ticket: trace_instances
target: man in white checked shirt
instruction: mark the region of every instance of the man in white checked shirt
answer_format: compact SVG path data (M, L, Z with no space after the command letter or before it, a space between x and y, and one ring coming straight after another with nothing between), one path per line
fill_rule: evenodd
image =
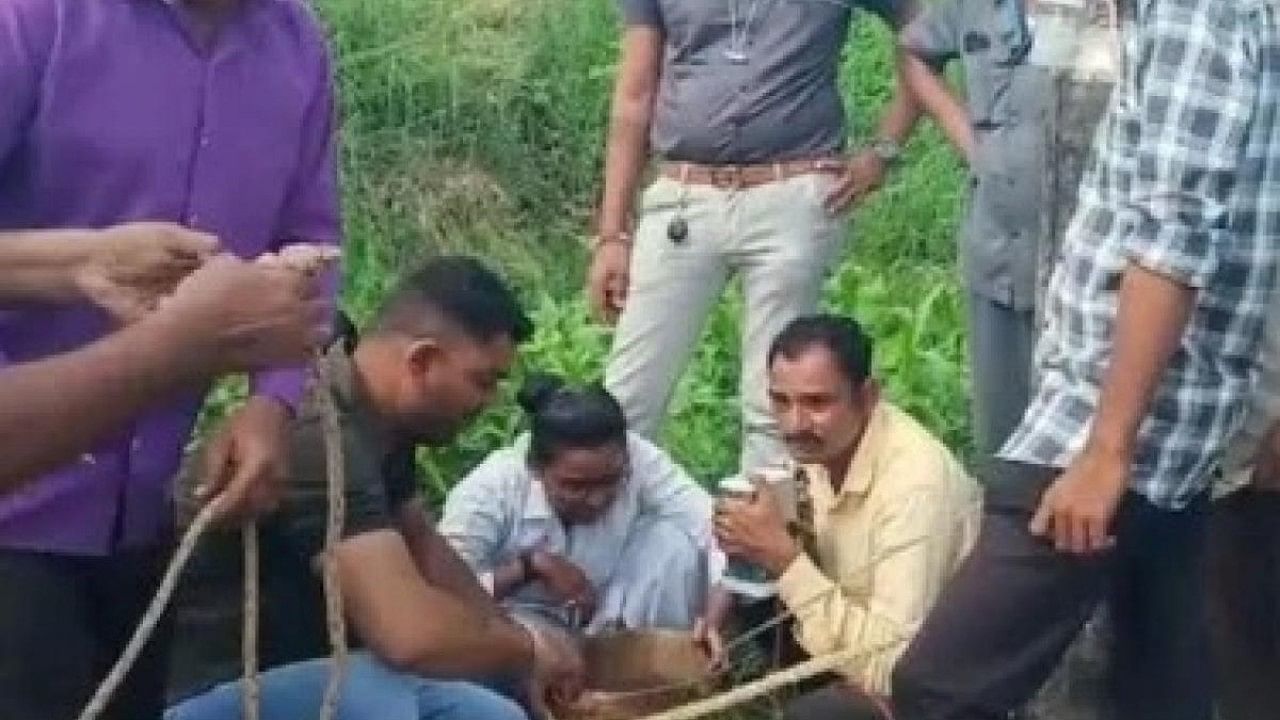
M1111 601L1115 628L1113 701L1124 720L1209 720L1213 709L1201 583L1208 485L1226 444L1239 426L1258 367L1264 312L1271 294L1280 230L1280 37L1275 0L1122 0L1126 31L1123 72L1102 125L1050 292L1036 360L1037 389L1022 422L1001 451L1004 462L991 479L983 530L974 550L896 669L894 696L900 720L1002 719L1033 695L1101 598Z

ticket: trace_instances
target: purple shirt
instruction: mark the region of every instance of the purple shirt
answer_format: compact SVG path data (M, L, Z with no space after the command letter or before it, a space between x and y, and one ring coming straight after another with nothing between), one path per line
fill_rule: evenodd
M100 227L135 220L169 220L218 235L224 247L247 258L295 241L339 243L340 227L331 69L323 32L302 0L246 0L207 53L197 49L182 8L160 0L0 0L0 229ZM158 541L172 525L170 485L206 388L195 388L143 414L90 454L0 502L0 547L94 556ZM0 312L0 367L81 347L110 329L104 314L91 307L31 307ZM303 370L262 372L253 379L254 391L295 404L302 395Z

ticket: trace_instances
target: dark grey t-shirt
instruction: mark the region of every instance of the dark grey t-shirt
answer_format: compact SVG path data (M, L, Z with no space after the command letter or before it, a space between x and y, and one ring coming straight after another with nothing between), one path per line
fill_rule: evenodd
M754 163L823 156L841 151L845 145L845 114L837 84L840 51L847 37L855 6L871 11L894 23L907 0L620 0L626 24L656 26L665 36L664 59L650 142L657 156L670 160L710 163Z
M261 604L259 639L260 666L265 670L295 662L325 656L329 653L321 578L313 561L323 549L328 504L327 465L319 388L312 388L290 429L291 475L281 509L259 521ZM173 613L177 640L172 651L169 691L169 702L177 702L206 691L220 683L239 679L240 667L243 560L240 531L218 528L202 538L180 583ZM395 510L417 495L411 449L395 450L378 428L378 423L357 384L349 359L337 348L329 354L335 380L331 389L338 411L345 460L345 500L344 537L395 527ZM178 481L181 497L189 498L199 465L194 458L183 468ZM184 501L181 514L191 516L196 509Z

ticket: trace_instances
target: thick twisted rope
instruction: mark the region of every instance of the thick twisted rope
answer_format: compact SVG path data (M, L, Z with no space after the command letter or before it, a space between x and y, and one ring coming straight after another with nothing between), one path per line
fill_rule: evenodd
M97 720L103 713L110 699L122 683L152 634L171 598L181 572L185 566L199 538L213 521L216 515L216 503L210 503L203 508L186 531L164 575L157 591L132 637L119 658L79 716L77 720Z
M697 701L639 719L644 720L694 720L747 703L786 687L838 669L842 665L890 647L892 643L871 648L857 648L825 654L782 670L773 672L757 680L703 700ZM888 709L881 706L880 710L884 714Z
M321 357L316 360L321 386L325 391L320 393L328 480L328 515L323 554L323 579L326 604L327 626L331 651L331 665L329 678L318 720L332 720L336 715L342 681L346 665L348 649L346 639L347 635L336 554L336 548L342 537L345 512L345 463L338 412L331 392L332 380L330 364Z
M242 612L242 720L259 720L260 712L261 685L258 669L258 643L260 596L260 557L258 528L256 523L247 523L242 530L243 562L243 590L244 596Z
M320 393L327 468L328 514L323 556L323 573L328 633L332 650L330 674L318 720L334 720L347 657L346 628L334 548L341 539L345 504L345 478L343 449L337 410L333 402L331 367L322 354L317 353L314 363ZM123 652L79 715L77 720L98 720L152 636L177 587L177 582L199 540L216 519L220 506L216 497L201 509L183 535L154 596ZM244 542L244 603L242 661L244 675L242 705L244 720L258 720L261 689L258 673L257 642L260 600L259 587L259 545L256 525L250 523L241 531Z

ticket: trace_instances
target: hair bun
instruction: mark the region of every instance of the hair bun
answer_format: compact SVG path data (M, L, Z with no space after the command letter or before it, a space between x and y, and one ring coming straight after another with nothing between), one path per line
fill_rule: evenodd
M549 373L535 372L528 375L516 397L517 402L526 413L534 415L560 390L566 385L563 378Z

